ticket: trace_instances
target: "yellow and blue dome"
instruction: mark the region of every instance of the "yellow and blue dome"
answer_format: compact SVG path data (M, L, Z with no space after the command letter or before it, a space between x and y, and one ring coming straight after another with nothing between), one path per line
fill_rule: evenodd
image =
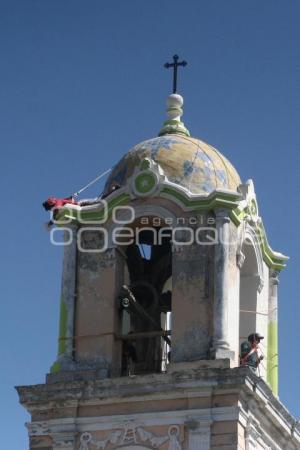
M203 141L179 134L169 134L144 141L133 147L117 164L114 168L105 186L105 193L109 193L115 185L125 186L128 180L133 174L136 167L140 166L141 162L146 158L151 159L160 166L169 181L183 187L193 194L204 195L208 195L214 191L219 189L224 190L236 191L241 182L239 175L231 163L216 149Z
M202 195L208 195L217 190L228 190L237 192L237 188L241 183L238 173L229 161L216 149L203 141L192 138L181 120L183 99L179 94L171 94L167 100L167 112L168 118L160 132L158 137L141 142L131 149L119 162L114 168L106 184L104 192L107 196L116 186L126 187L128 181L145 158L152 160L161 168L168 181L184 188L191 194Z

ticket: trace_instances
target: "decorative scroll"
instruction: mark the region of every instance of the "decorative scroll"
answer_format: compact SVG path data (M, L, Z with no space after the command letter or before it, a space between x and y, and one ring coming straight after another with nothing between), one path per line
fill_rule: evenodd
M38 436L49 435L51 432L51 430L48 423L46 422L33 422L31 423L27 423L26 426L28 430L29 436Z
M182 447L179 441L180 429L176 424L169 427L167 435L161 436L157 436L153 433L145 429L130 422L124 424L124 430L116 430L109 433L105 439L99 440L93 438L92 434L88 432L82 433L80 437L80 450L91 450L95 449L105 450L110 443L116 448L117 446L144 444L150 445L154 449L158 449L168 441L168 450L182 450Z

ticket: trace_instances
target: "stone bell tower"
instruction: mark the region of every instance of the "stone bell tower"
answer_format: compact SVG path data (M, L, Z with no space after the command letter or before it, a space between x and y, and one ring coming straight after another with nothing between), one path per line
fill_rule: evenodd
M31 415L29 427L30 450L97 450L123 450L300 449L300 429L295 420L280 402L278 396L277 297L278 276L287 258L271 249L258 209L253 181L242 183L236 170L220 152L207 143L191 137L181 120L183 100L177 93L168 97L168 119L157 137L137 144L116 164L107 181L104 192L98 202L63 206L57 219L65 234L58 355L44 384L17 388L21 402ZM264 358L257 373L246 367L239 367L239 344L256 331L264 336L261 348Z

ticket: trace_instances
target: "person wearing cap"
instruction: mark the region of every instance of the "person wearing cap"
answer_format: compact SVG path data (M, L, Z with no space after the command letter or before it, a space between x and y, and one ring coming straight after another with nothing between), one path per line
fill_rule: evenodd
M263 358L265 358L261 355L259 355L259 346L260 341L265 338L258 333L253 333L248 336L248 341L242 342L241 346L240 365L249 367L251 369L255 372Z

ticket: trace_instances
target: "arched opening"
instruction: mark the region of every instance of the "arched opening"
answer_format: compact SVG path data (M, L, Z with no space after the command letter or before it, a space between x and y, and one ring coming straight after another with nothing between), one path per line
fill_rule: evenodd
M248 237L244 243L242 248L242 252L245 258L240 273L240 326L239 332L240 342L245 341L250 334L257 332L257 313L258 291L260 277L259 276L257 259L254 246Z
M171 285L172 263L171 229L162 223L154 226L152 218L152 223L142 227L140 220L133 225L134 235L133 242L122 249L125 261L124 285L120 294L120 307L122 319L122 339L123 343L122 360L122 375L150 373L164 371L168 362L171 345L171 331L172 289Z

